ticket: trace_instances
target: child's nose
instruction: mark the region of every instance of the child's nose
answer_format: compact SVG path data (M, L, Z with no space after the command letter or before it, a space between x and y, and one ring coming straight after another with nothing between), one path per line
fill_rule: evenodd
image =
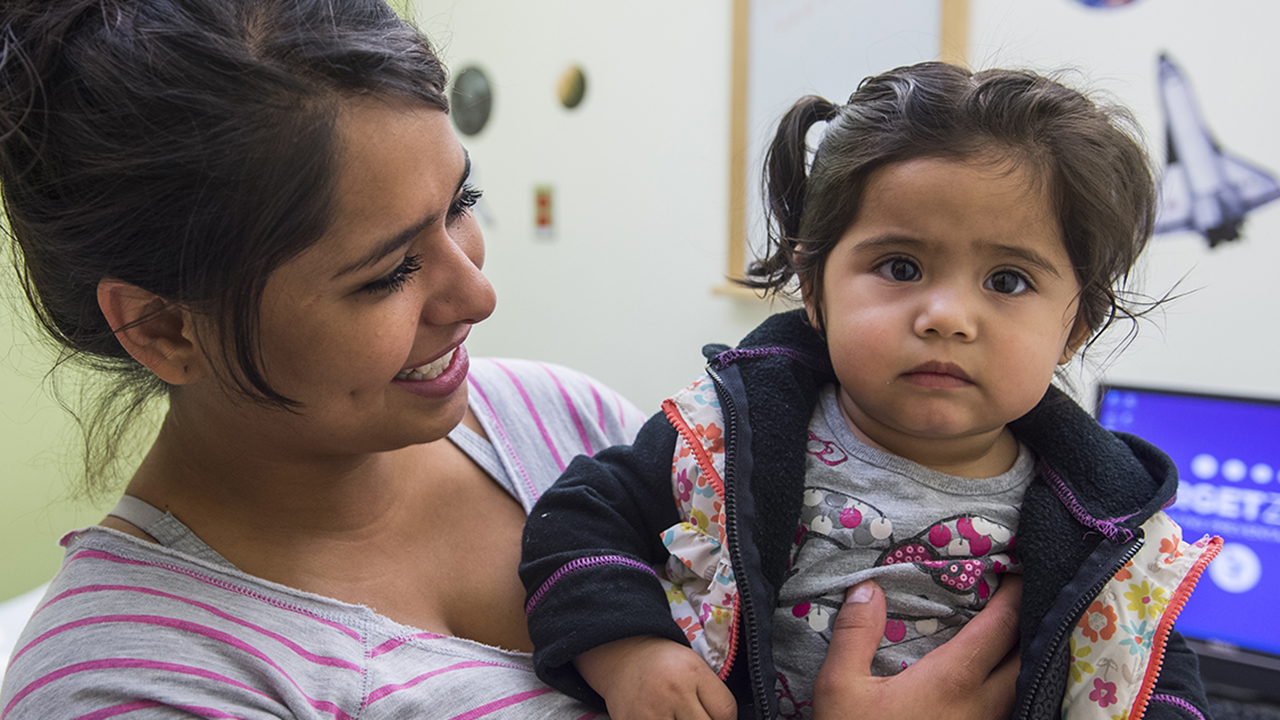
M925 293L923 305L916 317L914 329L917 335L921 337L935 336L965 340L971 340L976 337L977 323L972 299L961 290L944 286L940 286L931 289Z

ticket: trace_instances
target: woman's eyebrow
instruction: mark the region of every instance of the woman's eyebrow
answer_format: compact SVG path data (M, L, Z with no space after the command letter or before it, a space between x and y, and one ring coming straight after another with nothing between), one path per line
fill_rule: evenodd
M364 257L340 269L333 277L337 279L376 264L385 257L404 247L426 228L438 222L444 214L437 211L424 216L408 227L381 241ZM471 161L468 152L464 149L464 167L457 184L451 197L456 197L465 184L471 173Z

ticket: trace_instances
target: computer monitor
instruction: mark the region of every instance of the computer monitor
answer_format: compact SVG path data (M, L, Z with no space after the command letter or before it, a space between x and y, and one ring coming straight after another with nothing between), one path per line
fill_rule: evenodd
M1175 624L1201 658L1202 675L1211 691L1249 699L1280 700L1280 400L1224 396L1104 383L1098 392L1097 418L1105 428L1136 434L1160 448L1175 461L1180 478L1177 502L1167 510L1191 542L1209 533L1224 538L1223 550L1211 564Z

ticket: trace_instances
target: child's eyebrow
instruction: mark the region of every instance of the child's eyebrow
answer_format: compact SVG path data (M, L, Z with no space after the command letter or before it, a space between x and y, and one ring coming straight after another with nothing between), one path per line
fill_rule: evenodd
M890 250L903 250L922 251L927 247L927 243L919 239L904 235L886 233L858 241L852 249L856 252L878 252Z
M990 247L991 251L998 256L1011 257L1022 261L1045 272L1061 278L1060 270L1050 260L1031 248L992 243Z

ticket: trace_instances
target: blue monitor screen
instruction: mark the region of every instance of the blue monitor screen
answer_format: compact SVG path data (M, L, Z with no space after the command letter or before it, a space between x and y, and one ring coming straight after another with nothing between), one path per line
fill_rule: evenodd
M1224 539L1223 551L1213 560L1175 625L1186 636L1280 656L1280 613L1275 612L1276 597L1280 597L1280 402L1211 396L1118 386L1101 387L1097 415L1104 428L1136 434L1162 449L1177 465L1180 481L1177 501L1168 511L1192 542L1209 533Z

